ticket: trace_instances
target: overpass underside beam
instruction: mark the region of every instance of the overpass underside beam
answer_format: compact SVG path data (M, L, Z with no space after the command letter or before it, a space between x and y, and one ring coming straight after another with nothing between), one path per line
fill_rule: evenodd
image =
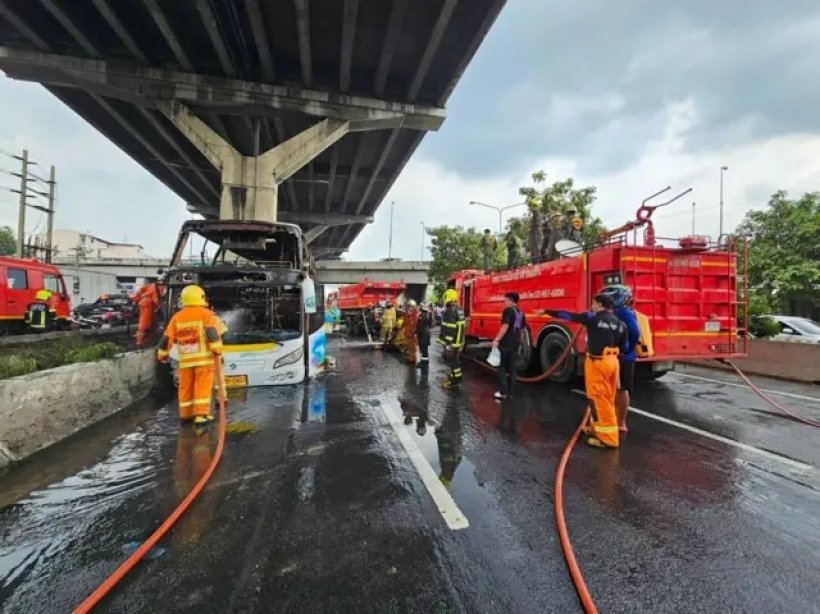
M291 176L348 133L389 129L396 135L400 129L425 131L438 129L445 117L445 109L422 104L397 102L342 93L332 93L303 88L200 75L190 71L190 62L183 63L188 72L133 66L128 64L0 46L0 68L12 78L36 82L49 86L78 88L102 100L113 99L146 109L159 109L171 122L222 174L218 203L211 201L191 204L223 219L276 221L279 217L278 188ZM268 151L259 151L258 144L251 155L244 155L205 123L188 105L192 105L198 112L245 116L255 128L256 144L260 142L259 133L271 118L277 126L283 112L315 118L316 123L305 131L279 143ZM361 202L351 210L357 213L342 220L313 222L325 226L360 224L372 221L359 215L372 187L373 178ZM374 176L382 169L385 152ZM323 232L317 229L314 238Z
M334 119L325 119L273 148L254 156L245 156L241 154L186 106L175 101L168 104L158 104L159 108L175 126L221 173L221 188L219 208L219 219L278 221L278 188L286 180L350 131L350 121Z

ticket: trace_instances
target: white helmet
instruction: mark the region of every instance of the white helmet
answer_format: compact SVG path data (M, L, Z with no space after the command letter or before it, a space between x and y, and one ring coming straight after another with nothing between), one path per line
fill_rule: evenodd
M412 299L411 299L407 301L407 306L414 307L418 306L417 305L416 301Z

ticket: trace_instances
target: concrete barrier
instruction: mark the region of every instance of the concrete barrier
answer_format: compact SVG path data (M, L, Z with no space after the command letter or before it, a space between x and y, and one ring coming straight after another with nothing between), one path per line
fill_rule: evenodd
M90 363L80 363L0 381L0 467L23 459L105 418L150 394L156 375L154 351L129 352L113 359Z
M735 364L745 373L803 382L815 383L820 382L820 344L815 344L773 341L758 339L751 339L749 345L748 358L734 360ZM715 361L684 361L694 365L725 369L732 369Z

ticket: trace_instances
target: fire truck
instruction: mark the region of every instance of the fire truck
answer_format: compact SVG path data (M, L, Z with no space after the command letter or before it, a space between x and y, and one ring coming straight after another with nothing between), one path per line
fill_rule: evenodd
M357 284L340 287L335 296L328 297L330 301L335 301L337 307L341 313L350 334L358 335L371 335L378 332L380 310L386 302L391 302L395 305L406 290L406 285L402 282L385 282L371 281L366 278Z
M525 313L528 325L523 331L517 366L541 373L553 366L570 343L579 325L535 313L542 308L577 312L589 310L592 297L606 285L623 284L632 288L634 307L648 327L644 327L636 372L637 377L656 379L673 369L675 360L736 358L745 356L747 351L745 295L746 273L737 269L745 265L745 245L723 236L713 243L708 237L692 236L675 239L656 237L650 217L655 209L669 204L689 191L659 205L647 205L648 201L669 188L643 201L636 220L600 235L598 245L586 252L577 244L561 250L563 256L556 260L525 265L514 269L487 273L475 270L460 271L452 275L467 320L466 331L468 344L490 340L499 332L505 292L517 292L520 296L519 308ZM566 361L550 379L557 382L568 382L582 373L586 342L585 332L581 331ZM645 227L640 242L637 230Z

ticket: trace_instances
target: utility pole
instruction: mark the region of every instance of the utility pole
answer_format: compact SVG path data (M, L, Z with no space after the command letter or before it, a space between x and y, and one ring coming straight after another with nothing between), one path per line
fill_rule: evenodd
M53 164L50 168L48 206L48 214L46 245L46 263L53 263L53 226L55 210L56 176L55 166Z
M425 261L424 260L425 247L425 243L426 227L424 222L422 221L421 223L422 229L421 254L421 262Z
M28 166L28 150L23 150L22 157L14 156L22 161L21 181L18 217L17 248L17 257L20 258L24 257L25 234L25 222L27 202Z

